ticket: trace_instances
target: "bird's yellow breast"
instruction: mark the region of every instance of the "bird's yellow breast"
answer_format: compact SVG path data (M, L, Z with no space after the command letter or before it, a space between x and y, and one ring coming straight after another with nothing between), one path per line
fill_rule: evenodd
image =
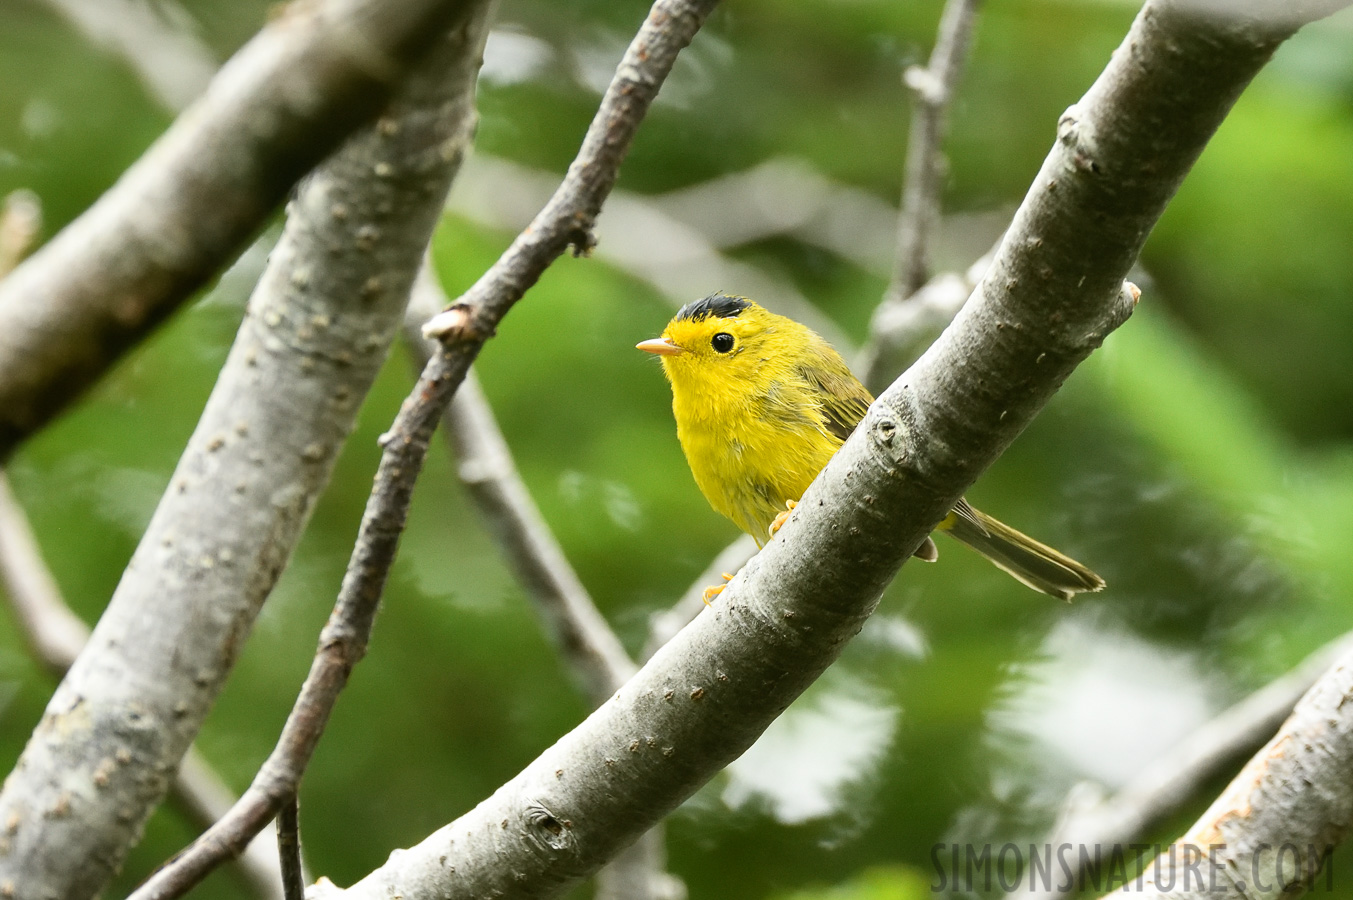
M673 379L673 407L680 442L698 486L713 507L763 544L774 517L786 508L786 501L799 499L842 442L824 429L819 402L808 387L787 373L765 373L766 377L747 382L692 384Z

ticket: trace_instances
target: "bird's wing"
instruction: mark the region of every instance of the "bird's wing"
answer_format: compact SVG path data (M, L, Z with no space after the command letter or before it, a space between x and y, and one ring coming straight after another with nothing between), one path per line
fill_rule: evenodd
M863 418L873 398L838 357L834 360L824 359L820 365L815 361L800 367L800 374L819 397L824 428L843 443Z

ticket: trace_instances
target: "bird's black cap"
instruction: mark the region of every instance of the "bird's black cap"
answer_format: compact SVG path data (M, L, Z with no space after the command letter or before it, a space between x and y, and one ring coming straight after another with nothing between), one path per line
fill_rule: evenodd
M717 292L705 298L685 305L679 310L676 316L678 320L700 321L712 316L720 318L734 318L753 304L745 298L728 295L721 292Z

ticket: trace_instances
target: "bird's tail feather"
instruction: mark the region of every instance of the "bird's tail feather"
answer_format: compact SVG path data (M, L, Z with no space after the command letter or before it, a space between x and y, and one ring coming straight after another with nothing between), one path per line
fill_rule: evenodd
M941 527L1028 587L1049 595L1070 601L1076 593L1100 591L1105 585L1104 580L1082 564L962 502Z

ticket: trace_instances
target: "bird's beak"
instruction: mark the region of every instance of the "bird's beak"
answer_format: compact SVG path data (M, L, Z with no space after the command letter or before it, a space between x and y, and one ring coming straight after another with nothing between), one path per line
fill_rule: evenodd
M646 352L662 356L670 356L682 354L686 352L683 348L673 343L668 339L663 337L643 341L637 344L636 348Z

